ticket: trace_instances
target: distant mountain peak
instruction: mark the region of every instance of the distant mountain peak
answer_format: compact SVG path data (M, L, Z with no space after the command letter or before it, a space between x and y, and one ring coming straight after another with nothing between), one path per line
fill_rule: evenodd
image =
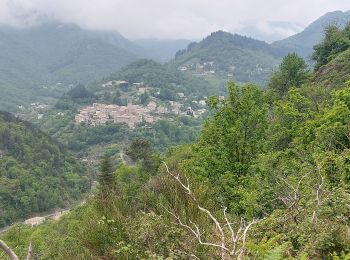
M328 25L335 24L343 26L350 21L350 11L339 11L335 11L329 12L320 17L309 25L303 31L299 33L282 40L272 43L273 47L278 47L286 50L285 54L289 52L295 52L304 57L305 58L309 58L313 50L313 46L322 41L324 34L324 30Z

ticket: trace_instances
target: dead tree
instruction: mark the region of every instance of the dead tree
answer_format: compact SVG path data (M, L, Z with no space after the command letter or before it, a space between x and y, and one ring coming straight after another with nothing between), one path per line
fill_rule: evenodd
M318 165L315 165L305 160L301 160L312 168L299 178L298 183L294 184L288 181L288 177L285 173L282 177L278 177L277 184L281 185L281 180L283 183L285 188L283 190L283 194L278 197L284 204L288 210L289 214L288 218L292 217L295 223L298 224L297 216L298 216L300 212L299 207L299 203L302 198L309 195L302 191L302 186L308 188L311 192L315 193L315 207L312 214L311 221L313 223L317 222L317 208L321 207L322 201L322 195L324 192L323 188L324 184L324 178ZM306 180L310 175L314 175L318 175L319 180L314 179L316 176L312 179L312 182Z
M0 249L1 249L9 256L11 260L19 260L18 256L16 254L4 241L0 240Z
M246 253L246 242L247 234L252 226L263 220L254 219L248 223L242 219L239 224L239 227L235 231L233 224L229 219L227 213L227 207L223 207L223 215L224 223L221 223L214 215L211 211L201 206L192 191L190 187L188 178L184 177L186 180L186 185L181 179L180 174L175 174L170 171L166 163L163 162L167 173L174 178L181 187L192 200L200 211L207 215L214 224L220 238L220 242L207 242L203 240L202 233L199 226L193 220L188 220L190 224L188 224L178 215L165 208L167 212L177 220L178 224L194 235L199 244L219 249L221 252L221 259L242 259Z

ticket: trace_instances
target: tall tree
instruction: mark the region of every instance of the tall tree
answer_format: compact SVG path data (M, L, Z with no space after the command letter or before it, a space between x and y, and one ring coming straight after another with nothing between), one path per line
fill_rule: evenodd
M269 88L277 92L277 94L281 97L285 95L291 87L299 87L307 81L309 73L307 66L303 58L299 57L296 53L291 53L284 57L282 62L280 65L278 70L274 72L270 80L269 84Z
M103 193L111 191L114 185L114 174L115 176L112 166L111 159L109 156L105 155L102 159L100 163L100 172L98 176L98 181L100 185L101 190Z

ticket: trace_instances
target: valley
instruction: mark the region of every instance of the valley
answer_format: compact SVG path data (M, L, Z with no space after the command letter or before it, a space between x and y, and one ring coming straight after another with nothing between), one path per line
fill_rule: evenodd
M0 136L0 242L4 241L22 259L63 259L340 259L348 259L350 255L349 153L350 91L350 11L326 13L297 34L271 44L246 36L219 30L195 42L187 40L128 39L115 31L87 29L74 24L53 21L22 28L0 25L0 111ZM0 244L0 259L8 259Z

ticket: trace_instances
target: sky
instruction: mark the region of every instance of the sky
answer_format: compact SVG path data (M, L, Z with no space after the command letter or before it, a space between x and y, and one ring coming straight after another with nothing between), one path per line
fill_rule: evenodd
M214 31L222 30L254 37L262 40L271 41L287 37L300 31L313 21L327 12L338 10L350 10L350 0L0 0L0 24L16 26L30 26L50 19L54 19L64 23L74 23L84 28L102 30L117 31L129 39L155 38L162 39L200 39Z

